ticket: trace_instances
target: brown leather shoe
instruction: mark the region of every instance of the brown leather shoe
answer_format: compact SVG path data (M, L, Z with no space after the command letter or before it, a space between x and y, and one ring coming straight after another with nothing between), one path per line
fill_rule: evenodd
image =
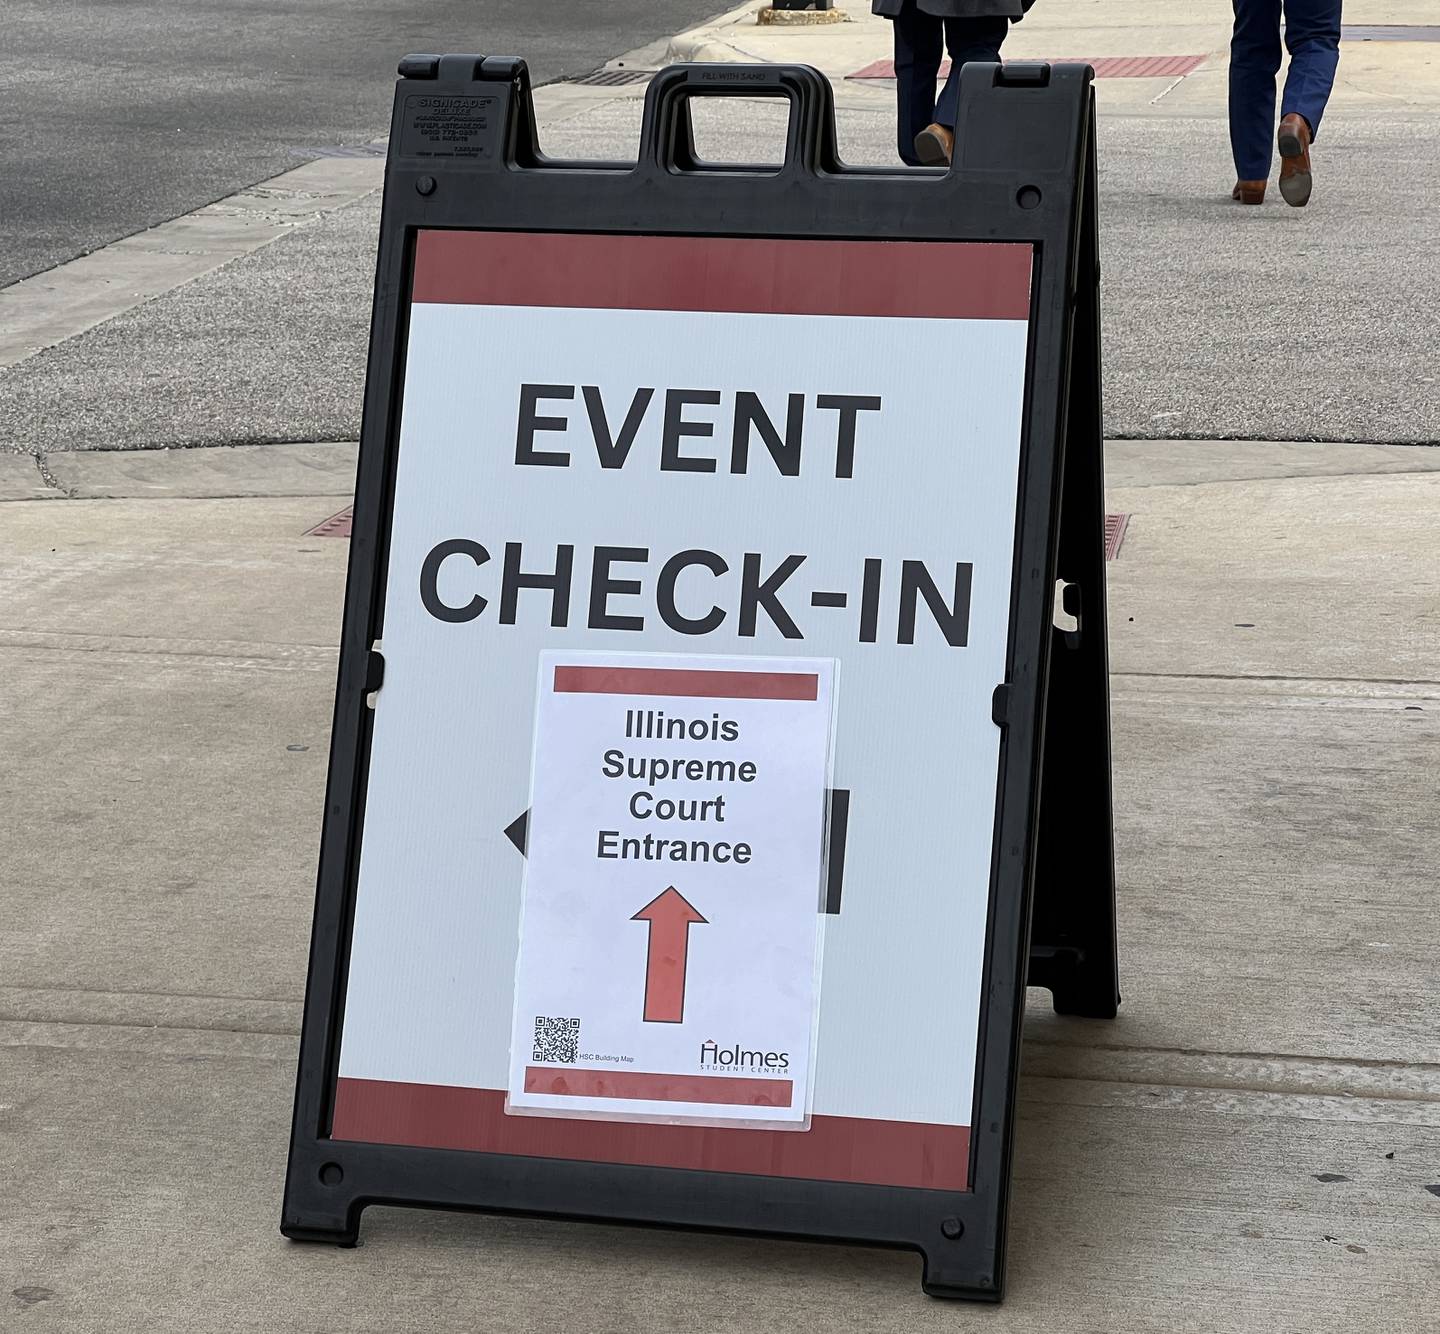
M1258 181L1237 181L1232 191L1232 199L1250 205L1263 204L1267 185L1265 180Z
M954 135L952 129L933 122L918 134L914 142L915 151L923 165L932 166L950 165L953 156Z
M1277 136L1277 143L1281 159L1279 189L1287 204L1301 208L1308 203L1313 188L1309 152L1311 141L1310 127L1303 117L1295 112L1282 117Z

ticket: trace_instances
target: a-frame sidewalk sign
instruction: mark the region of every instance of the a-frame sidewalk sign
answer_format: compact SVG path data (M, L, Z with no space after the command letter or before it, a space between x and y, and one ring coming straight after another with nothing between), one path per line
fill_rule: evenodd
M919 1250L931 1295L999 1299L1026 985L1049 988L1061 1013L1110 1018L1117 1003L1103 516L1093 73L1083 64L968 65L951 169L852 168L837 157L831 85L808 66L692 65L661 70L648 86L637 162L560 161L541 154L524 61L450 54L401 63L389 151L314 926L282 1231L293 1239L353 1244L368 1203L722 1229ZM704 161L694 146L694 98L782 98L790 108L783 162L752 165Z

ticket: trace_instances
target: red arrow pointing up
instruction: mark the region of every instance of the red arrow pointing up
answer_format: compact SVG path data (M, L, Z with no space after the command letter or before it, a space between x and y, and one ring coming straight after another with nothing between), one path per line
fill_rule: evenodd
M681 1023L683 1018L689 928L693 924L707 924L706 920L672 885L633 916L631 920L648 922L649 931L644 1010L644 1022Z

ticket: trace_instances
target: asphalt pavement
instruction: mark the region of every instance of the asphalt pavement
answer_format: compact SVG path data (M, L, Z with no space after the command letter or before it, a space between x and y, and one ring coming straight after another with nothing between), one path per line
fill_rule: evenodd
M1251 439L1430 444L1440 441L1440 370L1434 362L1434 330L1440 322L1440 285L1424 279L1440 241L1440 219L1427 202L1440 196L1440 161L1428 152L1434 118L1355 112L1327 126L1317 194L1308 209L1243 209L1228 200L1228 151L1223 120L1155 111L1101 116L1100 155L1106 429L1111 438ZM355 438L358 432L379 201L374 193L273 244L0 372L0 449L31 453ZM577 89L542 122L542 141L556 153L605 158L635 157L641 90ZM888 163L892 155L889 95L844 90L838 119L841 150L853 162ZM710 111L724 150L737 159L764 157L775 149L778 122L769 108L737 102Z
M388 128L390 82L398 59L407 52L453 50L525 55L539 81L588 72L612 56L664 36L724 7L720 0L401 0L5 0L0 16L0 287L280 173L314 150L366 144Z

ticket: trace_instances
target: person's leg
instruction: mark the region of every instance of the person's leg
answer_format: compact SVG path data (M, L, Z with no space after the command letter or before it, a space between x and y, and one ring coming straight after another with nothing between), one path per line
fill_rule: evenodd
M967 62L997 62L1000 58L1000 50L1010 25L1009 19L1002 16L972 18L953 18L944 20L945 38L951 62L950 72L938 99L934 113L934 122L953 130L957 119L960 69Z
M941 20L920 11L914 0L907 0L901 12L892 20L894 28L894 61L897 83L897 144L900 158L909 165L920 165L914 146L916 137L932 120L935 97L935 86L943 55L943 29Z
M1285 40L1291 59L1281 105L1281 115L1300 114L1307 123L1312 141L1317 137L1320 121L1331 93L1338 63L1341 22L1341 0L1284 0Z
M1263 182L1269 178L1275 118L1275 78L1281 63L1280 21L1281 0L1233 0L1234 21L1229 70L1229 127L1237 178L1243 182Z
M1291 206L1302 207L1309 202L1313 183L1310 150L1332 88L1339 55L1340 21L1340 0L1285 0L1285 39L1291 55L1277 139L1281 160L1279 187L1282 196Z

